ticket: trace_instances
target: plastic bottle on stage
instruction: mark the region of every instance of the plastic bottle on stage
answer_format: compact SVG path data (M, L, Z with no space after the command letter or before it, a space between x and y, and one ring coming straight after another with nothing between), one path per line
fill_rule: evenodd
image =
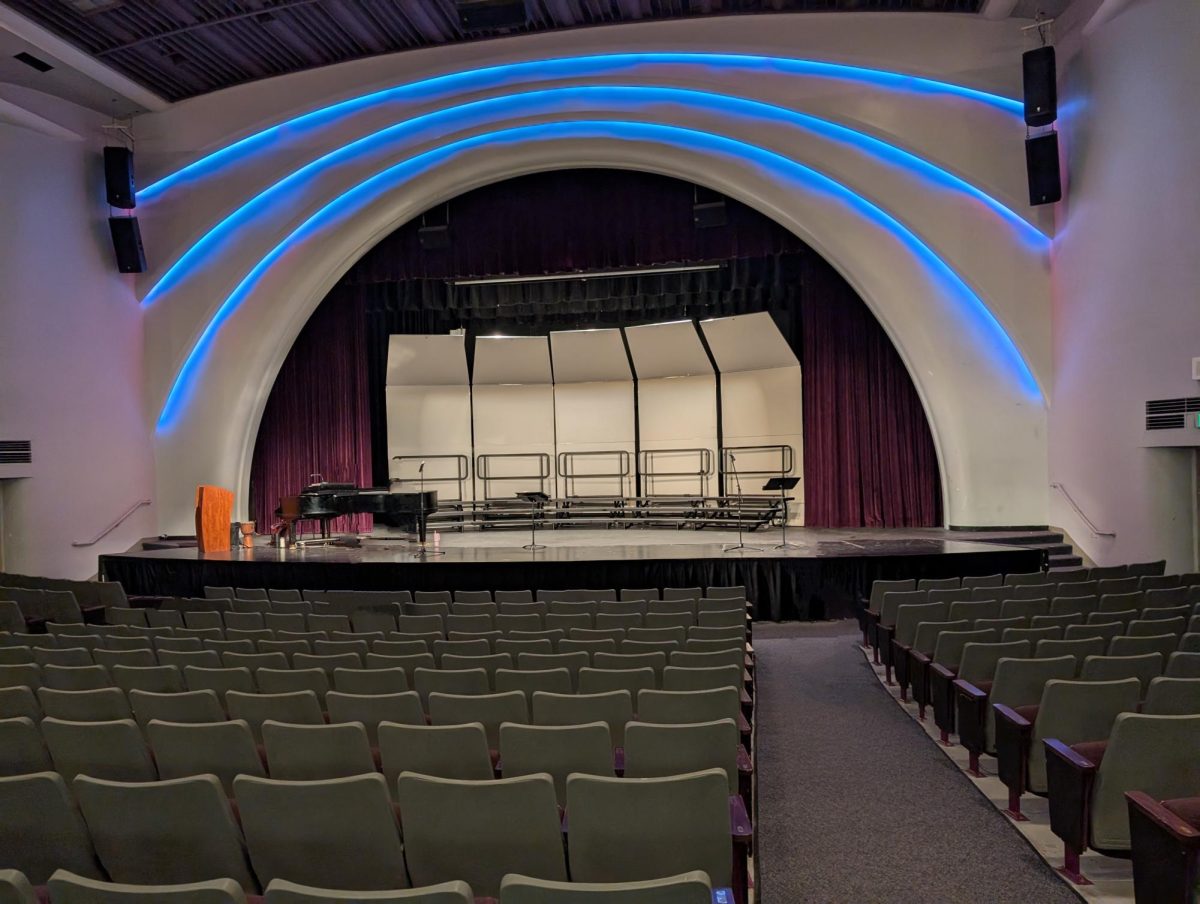
M440 532L436 530L433 534L433 545L435 550L440 548Z

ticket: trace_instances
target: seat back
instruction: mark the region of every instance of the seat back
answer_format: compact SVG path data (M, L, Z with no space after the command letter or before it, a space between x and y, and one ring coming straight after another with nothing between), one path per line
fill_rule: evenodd
M608 725L614 747L623 746L625 724L633 718L633 698L628 691L618 690L604 693L567 695L535 692L532 701L532 720L534 725L579 725L600 721Z
M247 723L240 719L207 723L183 723L155 720L146 724L146 732L161 778L170 779L209 774L217 777L227 795L232 795L233 779L239 774L265 776L265 769L254 738Z
M637 778L613 779L578 775L568 778L567 805L570 816L570 868L573 881L593 882L644 880L702 869L717 887L729 886L732 878L732 851L728 802L728 779L723 769L710 769L695 773L663 778Z
M963 631L969 629L970 621L964 618L955 620L929 622L923 621L918 625L912 644L913 651L929 655L933 654L939 635L945 631Z
M1105 652L1107 644L1103 639L1094 637L1075 640L1042 640L1037 643L1035 649L1035 655L1039 658L1054 658L1065 655L1073 656L1076 661L1077 669L1082 668L1082 664L1088 656L1101 655Z
M916 579L903 579L901 580L877 580L873 582L868 603L869 608L879 613L883 601L884 595L889 592L916 591Z
M321 707L317 696L311 689L292 693L270 694L247 694L230 690L226 694L226 706L231 719L242 719L248 724L256 741L262 741L261 727L263 722L269 719L274 721L295 724L319 725L324 723Z
M644 690L639 692L637 700L637 713L640 721L658 724L672 724L706 722L729 718L737 719L740 712L740 695L737 688L726 687L701 691L676 691Z
M242 840L220 781L212 774L143 783L122 783L80 776L73 787L100 860L112 881L133 884L172 884L205 881L214 877L231 878L249 892L258 890Z
M418 696L415 691L373 695L356 694L331 691L325 697L330 724L357 722L362 724L371 745L378 746L378 726L383 722L406 724L424 724L424 717Z
M72 780L79 774L118 781L153 781L158 778L158 771L137 725L132 719L85 722L74 722L47 717L41 724L41 730L57 771L67 780Z
M581 669L579 675L579 693L586 695L602 694L617 691L627 691L635 701L639 691L646 689L655 689L657 685L655 672L651 667L636 669L611 669L589 668ZM557 693L571 693L568 689L551 691ZM707 656L708 654L686 654ZM736 651L740 657L740 651Z
M625 735L625 778L663 777L719 768L726 773L730 795L738 793L738 775L737 755L740 738L736 723L731 718L709 722L671 725L655 724L634 721L627 725Z
M1151 680L1141 711L1149 715L1200 715L1200 678L1176 678L1159 676Z
M897 643L906 646L911 646L915 638L918 627L923 622L945 621L948 616L949 604L945 602L931 602L929 603L903 604L897 611L895 623L895 639Z
M727 665L695 668L691 667L667 666L663 672L662 690L704 690L722 687L742 687L745 667L739 664Z
M659 904L709 904L713 899L713 892L708 876L702 871L693 871L678 876L635 882L611 883L559 882L535 879L515 874L506 876L502 882L500 897L501 904L639 904L644 901Z
M494 678L496 693L520 691L530 698L533 693L540 691L563 694L572 694L572 681L570 672L565 668L542 670L531 670L501 669L496 671ZM580 671L581 675L588 670L584 669Z
M136 720L143 729L154 719L179 723L198 723L222 721L227 717L217 692L210 689L198 690L179 693L160 693L134 689L129 692L128 698Z
M1095 680L1104 681L1135 677L1141 682L1143 696L1152 679L1162 674L1166 658L1160 653L1145 653L1145 654L1126 656L1088 656L1080 670L1080 679L1085 680Z
M293 781L309 781L337 778L375 772L374 764L367 732L361 723L353 722L325 725L293 725L267 720L262 725L263 742L268 764L268 770L272 778Z
M1031 644L1023 639L1018 641L981 643L977 642L966 643L963 647L957 676L968 681L992 680L999 660L1004 657L1017 658L1028 658L1031 653Z
M35 885L44 885L55 870L62 868L92 878L101 878L102 872L84 822L61 775L50 771L0 778L0 844L5 866L19 870Z
M434 693L448 694L460 696L473 695L484 695L489 693L490 687L487 672L483 669L453 670L416 668L415 673L415 688L427 713L429 709L429 697Z
M529 723L529 704L525 694L519 690L498 694L464 695L430 693L428 701L428 711L433 725L483 724L490 748L497 748L499 743L499 729L501 722Z
M953 669L957 669L961 661L963 650L968 643L993 643L998 641L999 632L993 629L981 629L965 631L943 631L938 635L932 659L935 663L943 665Z
M271 882L264 897L264 904L346 904L349 900L359 904L471 904L475 901L471 888L463 881L453 881L417 889L370 892L317 888L277 879Z
M613 776L614 772L613 747L609 725L598 721L579 725L562 725L554 726L505 723L501 725L499 749L503 778L543 773L550 775L554 782L556 797L560 806L566 806L566 778L573 773Z
M1076 664L1072 656L1049 658L1001 658L996 664L986 712L986 751L994 752L995 736L995 714L994 705L1001 704L1013 708L1039 703L1047 683L1052 680L1069 680L1075 677Z
M465 880L476 895L497 896L503 876L512 873L565 882L567 874L553 781L545 774L478 782L444 779L405 772L398 778L398 796L409 871L416 885L427 885L454 879Z
M409 887L398 824L383 775L374 773L321 781L281 781L238 775L233 784L254 873L265 883L287 875L291 880L317 886L362 890L380 890Z
M49 771L53 771L54 767L41 735L33 719L26 716L0 719L0 776L10 776Z
M390 789L394 792L397 776L406 771L455 779L486 780L494 777L486 732L482 724L433 726L420 723L410 725L385 722L378 725L379 745L383 771Z
M1171 654L1163 674L1167 677L1176 678L1200 678L1200 649L1193 651L1178 651Z
M1093 847L1109 850L1128 850L1130 846L1128 811L1124 795L1126 791L1139 790L1158 800L1194 796L1200 783L1200 715L1149 715L1134 713L1123 713L1116 717L1105 754L1097 771L1090 809L1091 821L1090 842Z
M1028 769L1028 789L1039 794L1047 790L1046 770L1043 743L1046 738L1056 738L1068 744L1108 737L1113 722L1119 713L1136 709L1141 693L1140 683L1134 678L1114 681L1051 680L1046 683L1033 727Z

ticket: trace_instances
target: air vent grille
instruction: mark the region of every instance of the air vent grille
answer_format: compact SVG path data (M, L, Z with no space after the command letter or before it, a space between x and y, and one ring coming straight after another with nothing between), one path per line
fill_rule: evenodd
M1200 397L1193 397L1147 401L1145 430L1184 429L1187 425L1187 414L1200 413Z
M0 440L0 464L30 464L32 460L31 441L6 441Z

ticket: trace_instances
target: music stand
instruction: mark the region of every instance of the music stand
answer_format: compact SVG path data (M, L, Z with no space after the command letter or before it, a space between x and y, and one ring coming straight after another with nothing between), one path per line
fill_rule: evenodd
M530 503L531 542L521 548L533 551L544 549L545 544L537 544L536 537L537 510L539 506L544 505L550 498L548 494L539 491L517 492L516 497Z
M772 547L775 549L802 548L799 544L788 544L786 534L788 523L788 509L786 492L795 488L799 482L799 477L789 477L781 475L770 479L763 487L764 491L779 490L783 510L782 543Z

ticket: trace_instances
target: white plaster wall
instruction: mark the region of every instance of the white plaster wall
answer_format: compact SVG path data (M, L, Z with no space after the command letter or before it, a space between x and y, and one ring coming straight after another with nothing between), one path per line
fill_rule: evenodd
M1175 0L1139 0L1086 36L1081 29L1097 3L1079 3L1067 44L1077 50L1062 74L1060 130L1069 184L1054 254L1054 340L1056 364L1050 425L1051 479L1064 485L1097 528L1117 533L1115 538L1096 537L1060 494L1052 496L1052 519L1068 529L1087 554L1100 563L1167 558L1169 569L1192 570L1195 564L1193 451L1142 448L1145 400L1200 395L1200 386L1190 378L1190 358L1200 355L1200 258L1195 249L1200 229L1200 52L1200 4Z
M107 222L99 142L62 140L0 122L0 178L4 187L0 221L0 438L33 440L33 477L0 483L5 515L2 526L5 567L12 571L82 579L97 572L97 554L126 550L136 539L156 532L154 508L143 508L97 546L77 550L70 543L91 539L138 500L153 497L154 471L150 433L142 409L142 318L130 278L117 274Z

